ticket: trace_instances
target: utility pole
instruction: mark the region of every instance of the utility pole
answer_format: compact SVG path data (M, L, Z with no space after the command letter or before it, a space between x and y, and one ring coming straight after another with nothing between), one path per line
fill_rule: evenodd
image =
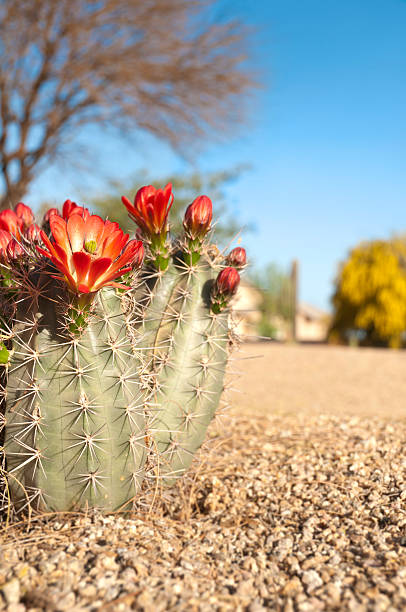
M291 268L291 302L292 324L292 341L295 342L296 340L296 319L297 307L298 285L298 269L299 265L297 260L293 260Z

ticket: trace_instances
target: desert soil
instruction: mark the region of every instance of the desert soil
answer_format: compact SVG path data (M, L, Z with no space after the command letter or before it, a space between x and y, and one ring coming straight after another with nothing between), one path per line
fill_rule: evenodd
M284 345L264 342L243 344L233 362L232 369L239 372L238 381L232 386L240 391L233 396L233 404L238 411L252 410L266 415L279 414L330 414L338 416L357 416L391 418L406 418L406 351L390 351L383 349L338 347L321 345Z
M229 383L240 392L232 394L230 416L221 417L218 438L212 428L210 445L186 480L154 502L146 499L132 518L95 514L33 517L28 521L3 526L0 568L0 609L15 612L50 610L130 610L245 611L282 610L286 612L323 610L392 611L406 610L406 352L317 346L293 346L261 343L244 345L231 366L235 373Z

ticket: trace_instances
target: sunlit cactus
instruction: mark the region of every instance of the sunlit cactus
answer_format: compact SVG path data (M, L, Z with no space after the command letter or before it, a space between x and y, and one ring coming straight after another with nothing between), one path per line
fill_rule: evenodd
M107 511L126 508L139 491L146 456L144 406L145 401L130 340L130 313L125 311L123 298L116 294L115 288L127 289L115 279L132 270L134 263L140 264L141 241L129 241L117 225L81 210L81 214L69 214L68 220L53 214L49 220L53 241L42 231L42 245L35 247L21 242L18 257L7 260L13 276L6 293L18 303L11 332L12 352L8 370L4 445L7 465L9 490L17 508L25 508L29 504L37 509L68 510L77 507L100 507Z
M135 362L131 358L131 346L126 335L126 323L120 300L110 288L99 291L89 310L70 303L59 287L57 291L48 273L38 278L39 299L27 299L17 311L18 320L13 331L13 353L8 377L5 448L12 500L21 508L29 504L40 509L67 510L77 507L95 506L111 511L126 507L139 490L146 455L144 438L145 422L143 413L144 401ZM84 329L72 336L70 329Z
M224 271L224 257L206 239L212 221L212 203L208 197L200 196L186 210L184 221L185 235L170 245L166 238L162 246L169 257L163 268L155 253L153 232L159 232L160 228L140 228L147 243L151 245L147 253L143 287L139 287L139 297L144 292L144 302L138 312L139 330L136 347L144 358L146 375L152 392L151 407L149 413L148 430L155 456L152 465L152 477L169 486L188 469L197 450L203 442L208 427L218 406L224 383L224 376L232 339L230 331L230 313L227 307L234 290L217 306L214 298L218 281Z
M173 201L171 184L162 190L147 186L138 191L133 205L124 197L125 206L139 227L136 240L129 240L116 223L104 220L67 199L61 214L54 208L45 215L42 231L36 226L30 209L20 202L13 210L0 212L1 335L0 362L4 364L2 378L5 387L3 406L5 467L7 475L7 491L15 509L66 510L94 507L104 511L129 511L143 489L156 484L169 487L188 469L219 404L231 342L229 303L239 284L238 268L246 264L241 252L225 257L206 239L212 221L212 201L201 195L186 210L183 235L175 239L169 236L168 214Z
M197 449L201 446L208 426L218 406L223 387L223 381L228 357L230 340L229 329L229 314L227 310L214 316L210 309L210 292L218 271L218 262L205 257L192 266L186 265L176 253L171 260L165 274L145 281L150 287L150 298L142 316L141 330L136 347L140 349L146 364L146 370L152 392L152 396L148 427L152 443L152 450L157 452L153 465L153 476L166 484L170 484L187 470Z

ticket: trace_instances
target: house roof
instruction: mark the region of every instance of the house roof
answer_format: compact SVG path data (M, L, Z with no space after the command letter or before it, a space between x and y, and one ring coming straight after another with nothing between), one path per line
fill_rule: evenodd
M302 302L298 304L297 310L297 314L303 315L312 319L323 319L329 316L329 313L317 307L305 302Z

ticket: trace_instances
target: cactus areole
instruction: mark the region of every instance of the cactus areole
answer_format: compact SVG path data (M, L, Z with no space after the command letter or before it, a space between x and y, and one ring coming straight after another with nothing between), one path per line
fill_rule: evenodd
M122 198L144 241L132 240L115 223L90 214L87 208L66 200L61 215L57 209L48 210L40 230L29 207L19 202L14 210L0 212L0 358L4 396L2 403L3 443L8 496L15 510L64 511L93 508L106 512L130 511L144 489L170 486L187 471L204 438L220 401L231 340L230 303L239 281L239 275L206 237L211 221L211 201L205 196L190 206L184 221L185 235L170 240L168 215L173 199L171 184L160 191L148 185L137 193L134 205Z

